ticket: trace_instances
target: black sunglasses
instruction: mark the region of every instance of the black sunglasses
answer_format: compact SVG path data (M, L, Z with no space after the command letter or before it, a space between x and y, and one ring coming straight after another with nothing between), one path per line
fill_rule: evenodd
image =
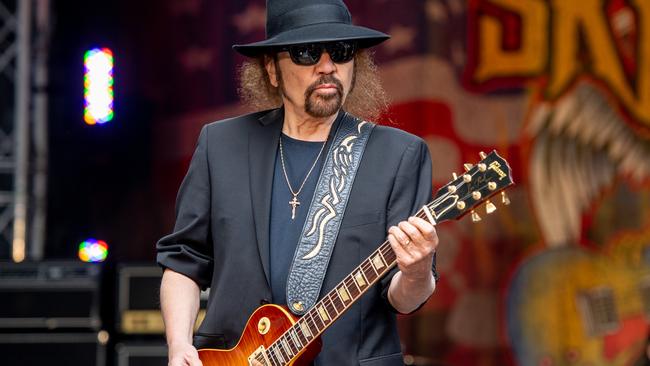
M335 63L346 63L352 60L357 49L357 43L353 41L335 41L337 42L316 43L302 44L285 46L280 48L281 51L288 51L293 62L298 65L308 66L314 65L319 62L321 56L324 49L327 51L331 59Z

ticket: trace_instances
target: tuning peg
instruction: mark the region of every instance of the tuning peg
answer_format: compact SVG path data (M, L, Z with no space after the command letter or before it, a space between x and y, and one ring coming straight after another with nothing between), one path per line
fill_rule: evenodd
M472 198L475 200L477 200L481 199L482 196L480 191L476 191L472 192Z
M490 191L494 191L497 187L497 184L494 182L489 182L488 184L488 188Z
M466 184L467 183L471 182L472 178L471 175L467 174L464 174L463 176L463 180Z
M479 153L481 159L485 159L487 156L487 154L485 152L481 151Z
M490 214L496 211L497 208L496 207L490 200L487 200L486 205L486 213L489 214Z
M473 210L471 212L472 220L473 222L477 222L481 221L481 217Z
M484 172L488 169L487 168L486 164L482 163L480 163L477 165L480 172Z
M455 193L457 189L456 186L452 185L449 185L447 188L449 193L453 194L454 193Z
M462 210L466 207L466 206L465 202L461 201L458 201L456 205L457 209Z
M473 167L473 165L469 163L465 163L464 165L464 169L467 171L471 170Z
M502 198L502 202L504 205L508 205L510 204L510 200L503 190L501 193Z
M458 177L456 173L452 173L453 178L455 181Z

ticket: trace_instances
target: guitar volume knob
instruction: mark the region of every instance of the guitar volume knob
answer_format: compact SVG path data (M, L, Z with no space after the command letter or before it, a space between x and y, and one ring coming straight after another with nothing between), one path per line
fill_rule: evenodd
M270 321L268 317L262 317L258 322L258 332L263 335L267 333L270 329Z

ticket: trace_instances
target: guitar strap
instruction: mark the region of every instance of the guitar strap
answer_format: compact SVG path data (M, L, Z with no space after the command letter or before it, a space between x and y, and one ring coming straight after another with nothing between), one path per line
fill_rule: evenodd
M356 118L344 112L344 114L328 151L305 222L291 265L287 281L287 303L290 310L297 315L304 315L317 301L338 234L355 176L374 124Z

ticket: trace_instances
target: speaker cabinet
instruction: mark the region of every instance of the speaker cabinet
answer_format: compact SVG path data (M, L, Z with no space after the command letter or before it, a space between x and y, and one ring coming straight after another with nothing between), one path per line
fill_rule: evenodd
M119 324L118 328L122 334L149 335L165 333L159 302L159 291L162 274L162 269L155 265L145 265L123 264L118 269L118 313L117 317ZM205 315L205 305L207 304L208 292L201 292L201 309L198 314L197 325L201 322Z
M70 366L74 365L95 366L105 366L106 353L105 344L107 336L101 332L99 333L10 333L0 334L0 364L5 365L38 366Z
M99 309L100 301L100 284L101 266L96 264L77 262L46 262L18 263L0 262L0 299L8 299L8 301L0 301L0 329L30 329L35 332L38 328L44 330L83 328L90 330L99 330L101 326L101 321Z
M154 343L147 343L125 342L116 345L116 366L166 366L168 363L168 349L164 342Z

